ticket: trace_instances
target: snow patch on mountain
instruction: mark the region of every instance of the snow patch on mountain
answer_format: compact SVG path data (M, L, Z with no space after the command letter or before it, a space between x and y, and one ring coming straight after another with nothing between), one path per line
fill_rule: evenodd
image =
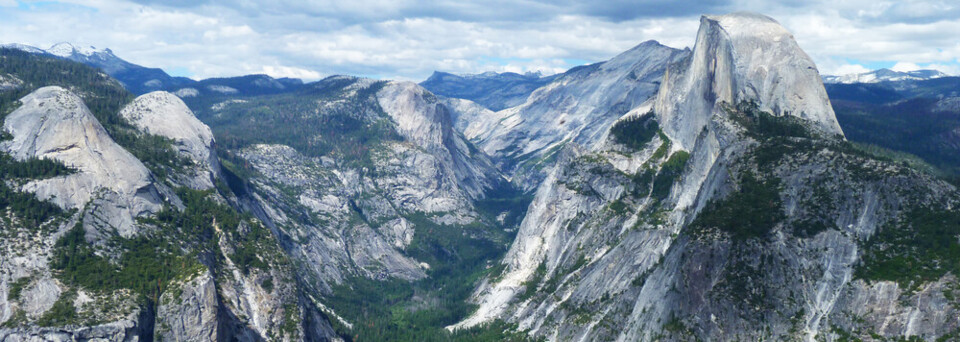
M933 79L950 76L937 70L919 70L902 72L884 68L864 73L849 74L836 76L830 75L823 76L823 83L853 84L858 83L870 83L891 82L911 80L917 81Z
M10 43L8 44L4 44L0 45L0 48L6 48L19 50L30 53L38 54L45 53L45 51L41 49L28 45L16 43Z
M172 93L175 95L181 98L185 98L196 97L199 95L199 91L195 88L182 88Z
M62 42L54 45L45 51L48 53L60 57L67 58L76 55L91 57L96 54L113 54L109 49L98 49L92 46L77 46L66 42Z
M232 87L221 85L209 85L208 84L207 89L211 91L223 94L235 94L239 92L238 90Z

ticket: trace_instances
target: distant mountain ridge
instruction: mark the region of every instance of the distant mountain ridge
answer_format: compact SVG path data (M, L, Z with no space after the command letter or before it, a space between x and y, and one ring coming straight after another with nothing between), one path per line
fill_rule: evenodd
M435 94L447 97L471 100L493 111L497 111L523 104L532 92L556 79L560 74L545 76L538 72L530 72L523 74L508 72L501 73L491 72L486 72L479 74L470 74L458 75L445 72L436 71L427 79L419 84L425 88Z
M149 68L128 62L118 57L109 49L99 49L92 46L82 47L69 43L63 42L54 45L46 50L23 44L5 44L0 47L16 49L35 54L46 54L81 63L101 69L106 73L121 82L131 92L137 94L143 94L148 92L191 84L194 80L184 77L177 77L171 76L159 68Z
M27 45L15 43L0 45L0 48L7 48L20 50L34 54L49 55L99 68L112 77L120 81L127 90L138 95L160 90L175 92L182 97L198 94L195 90L246 95L254 95L271 94L295 89L304 83L300 79L286 78L275 79L266 75L251 75L223 78L211 78L198 81L185 77L171 76L161 69L146 67L131 63L115 55L111 49L107 48L99 49L92 46L85 47L65 42L55 44L46 50Z
M825 85L838 119L850 140L914 154L943 171L956 177L960 172L960 100L960 77L947 76L926 80L906 80L871 83L833 84Z
M922 70L908 71L904 72L891 70L886 68L880 69L868 72L843 75L823 75L823 83L833 84L876 83L890 81L917 80L925 80L938 78L948 76L947 74L937 70Z

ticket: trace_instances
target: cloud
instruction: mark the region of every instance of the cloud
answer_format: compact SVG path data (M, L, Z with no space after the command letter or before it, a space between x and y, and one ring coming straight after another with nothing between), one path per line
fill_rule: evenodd
M323 75L315 71L300 68L283 66L264 66L261 73L277 78L289 77L289 78L312 79L320 79Z
M904 72L920 70L937 70L950 75L960 75L960 66L934 63L922 64L924 65L908 62L898 62L889 69L896 71Z
M858 64L843 64L829 71L828 74L837 75L859 74L864 73L871 71L870 69Z
M16 42L45 47L61 41L111 48L117 55L136 64L173 70L198 78L264 73L279 77L299 77L311 80L335 73L421 81L435 70L463 73L503 71L555 73L580 64L605 60L651 38L679 49L693 44L700 14L748 10L769 14L793 32L800 45L817 62L821 72L835 74L860 71L878 64L892 65L897 61L955 71L960 65L960 43L953 32L960 32L958 6L949 1L914 1L860 0L843 1L677 0L606 1L546 0L431 1L397 0L281 0L265 2L244 0L190 1L65 0L49 2L16 2L17 7L0 10L0 43ZM2 6L11 0L0 0Z
M905 72L919 70L924 69L917 64L909 62L898 62L893 67L889 68L894 71Z

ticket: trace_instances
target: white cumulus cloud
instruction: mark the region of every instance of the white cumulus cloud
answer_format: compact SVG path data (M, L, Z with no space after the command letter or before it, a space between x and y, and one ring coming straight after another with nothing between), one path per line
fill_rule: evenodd
M957 74L960 56L960 8L952 1L916 1L854 0L841 2L821 0L779 3L753 0L677 1L655 0L603 2L579 1L438 0L429 2L369 0L341 1L325 0L253 2L244 0L205 1L201 0L66 0L38 3L0 0L0 6L17 5L0 10L0 43L23 43L44 48L61 41L111 48L118 56L137 64L185 72L196 78L227 76L258 73L312 80L335 73L422 81L435 70L459 73L500 71L556 73L580 64L606 60L650 38L680 49L693 44L700 14L746 10L769 14L793 32L800 46L814 59L823 74L844 74L901 62Z

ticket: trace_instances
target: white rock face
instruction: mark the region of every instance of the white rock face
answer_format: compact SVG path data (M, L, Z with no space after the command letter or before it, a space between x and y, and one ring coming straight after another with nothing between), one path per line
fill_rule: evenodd
M161 200L150 173L142 163L127 151L115 143L86 107L79 97L60 87L43 87L21 99L22 106L6 117L3 128L13 136L13 140L0 145L6 151L18 159L35 158L47 158L56 160L79 171L70 175L28 182L21 189L35 193L40 199L48 200L65 209L81 209L89 202L94 201L97 208L108 214L102 217L123 236L129 237L135 234L135 217L159 211Z
M22 81L13 76L0 74L0 93L10 90L17 89L22 85Z
M475 125L479 132L470 131L467 136L502 165L506 174L513 176L517 169L516 165L543 157L568 142L574 142L584 146L591 146L601 142L611 124L628 111L641 104L655 94L667 66L684 58L689 52L664 46L654 41L648 41L605 62L569 71L549 84L533 92L523 105L503 110ZM534 181L523 186L530 190L538 182ZM546 176L544 171L532 178L539 180Z
M22 294L22 298L24 298L23 309L30 317L38 317L51 308L52 308L55 302L61 295L61 290L54 280L49 278L44 278L33 286L25 290Z
M464 191L467 197L473 199L482 198L484 189L488 188L500 181L500 176L486 156L478 151L472 151L465 140L453 127L450 111L439 101L437 97L415 83L409 82L390 82L381 89L377 95L380 106L397 123L397 131L403 136L431 154L439 162L435 167L443 169L433 173L438 177L454 177L447 183L453 191Z
M417 174L402 164L396 166L405 171L402 175L377 177L378 184L367 178L361 178L356 170L349 169L341 170L330 159L310 158L285 145L255 145L241 151L241 156L264 177L252 179L259 191L258 200L264 211L261 217L267 222L271 222L301 242L289 253L309 265L322 282L321 288L339 283L353 270L371 278L394 277L402 279L418 279L425 276L415 260L402 254L402 250L413 236L413 228L398 214L397 209L418 209L424 211L457 209L457 204L466 199L461 195L454 201L446 191L429 191L431 185L418 182ZM305 215L315 215L325 219L321 223L301 222L297 218ZM356 210L361 211L368 221L384 222L379 225L353 219ZM278 189L278 185L295 190L295 198L288 198L288 193ZM433 162L421 152L414 154L416 159ZM378 193L378 188L387 192L389 199ZM304 207L307 212L299 212L298 206Z
M157 330L156 334L164 340L181 341L216 341L218 336L218 300L216 284L213 275L206 271L186 281L173 284L181 289L178 291L166 291L162 296L157 311ZM179 298L175 297L175 293L179 293Z
M472 139L485 132L493 129L492 126L498 123L490 118L497 116L496 112L469 100L454 98L441 98L441 101L450 111L452 121L456 130L463 133L466 138Z
M378 94L379 102L384 111L397 123L397 128L401 135L427 149L434 149L441 148L451 132L447 128L451 122L445 109L435 101L427 101L424 96L434 96L415 83L409 82L389 82Z
M688 62L669 71L658 95L655 110L664 131L684 149L691 150L697 137L716 110L716 105L722 102L736 104L742 101L754 101L760 105L760 109L779 115L792 115L808 120L812 127L831 135L842 134L815 65L796 43L791 34L773 19L759 14L737 13L721 16L705 16L701 18L701 24L692 56Z
M175 141L175 146L180 154L190 159L194 165L191 171L192 175L177 175L185 177L184 183L194 189L208 189L214 187L214 181L220 174L219 163L214 148L214 138L210 128L196 118L192 112L180 98L168 92L158 91L140 96L121 110L120 115L144 132L169 138Z
M232 99L217 103L211 106L212 111L220 111L224 109L232 104L241 103L245 103L248 101L241 99Z
M498 318L503 318L507 314L516 295L522 292L530 278L534 277L537 268L542 262L552 263L558 260L558 253L564 249L561 231L574 217L596 209L596 203L591 203L586 199L558 183L558 171L554 171L540 186L527 214L521 225L518 235L504 259L507 268L500 281L481 289L479 296L479 307L475 313L454 327L456 329L473 326Z
M905 291L894 282L854 279L868 241L879 229L888 229L912 207L926 203L952 210L960 198L956 188L932 177L883 161L844 151L833 134L841 134L815 70L801 51L783 52L796 45L785 31L769 18L748 14L704 18L692 58L670 70L653 106L671 141L666 155L684 150L691 152L680 173L656 199L656 180L664 173L666 156L653 158L666 141L656 136L641 148L631 150L609 141L582 149L573 143L562 150L556 166L539 188L510 250L503 260L504 273L489 276L474 293L477 311L451 329L473 326L499 318L518 325L519 330L554 341L795 340L814 341L839 339L837 329L868 341L872 332L890 338L914 336L930 341L958 330L957 299L942 295L944 285L956 281L953 274L919 284L918 292ZM745 188L738 180L747 173L775 179L783 217L771 226L767 236L738 238L733 233L693 223L708 204ZM746 133L748 129L719 108L720 102L755 101L762 110L804 118L810 128L826 134L806 142L820 145L792 152ZM761 165L756 147L783 149L783 159ZM811 233L798 229L805 220L826 220L827 228ZM650 104L635 107L627 116L648 112ZM641 172L647 165L654 174L646 182Z

